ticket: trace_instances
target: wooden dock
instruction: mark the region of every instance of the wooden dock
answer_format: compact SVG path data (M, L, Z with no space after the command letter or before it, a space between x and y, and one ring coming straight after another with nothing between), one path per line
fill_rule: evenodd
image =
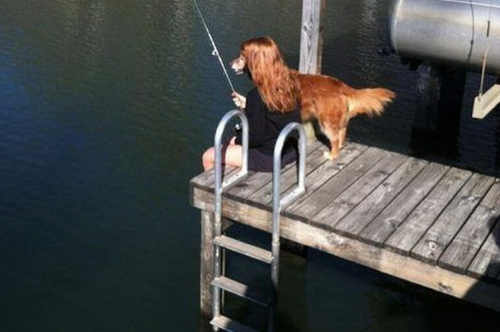
M281 233L283 238L314 248L422 286L500 311L500 222L496 222L500 214L500 182L496 178L356 143L349 143L335 162L326 161L322 154L327 148L318 142L308 143L308 155L306 159L306 194L282 210ZM222 209L224 217L269 232L272 218L272 173L250 173L246 178L224 192ZM214 178L212 170L191 179L191 204L202 211L201 310L209 316L212 248L210 243L214 208ZM285 191L294 185L297 169L292 165L283 171L281 188Z

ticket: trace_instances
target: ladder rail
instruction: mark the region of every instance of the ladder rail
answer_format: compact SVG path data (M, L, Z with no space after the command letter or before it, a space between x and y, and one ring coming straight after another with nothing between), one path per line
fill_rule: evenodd
M305 191L305 174L306 134L304 129L300 123L289 123L281 132L274 147L272 180L273 189L272 238L271 251L258 250L252 246L222 236L222 193L223 189L234 183L248 173L249 127L248 121L244 113L239 110L232 110L223 116L217 127L214 140L215 157L214 218L214 242L212 310L214 318L211 322L215 329L242 331L254 331L243 326L238 325L232 320L221 315L222 290L227 290L239 296L255 301L259 304L268 304L269 314L268 331L274 331L274 310L276 305L279 273L280 235L280 216L282 208L286 206ZM264 259L267 263L271 263L272 301L263 300L254 292L250 292L247 286L224 276L222 256L224 248L228 248L244 254L255 259ZM242 167L238 172L223 181L222 177L223 153L222 137L229 121L235 117L239 117L242 125ZM298 135L297 186L281 198L281 157L285 142L293 131L298 131Z
M274 258L271 267L271 273L274 296L276 298L278 286L279 272L280 231L280 217L281 209L288 204L294 199L305 192L305 167L306 145L306 134L302 125L295 122L287 125L281 132L277 140L274 151L273 162L273 209L272 232L272 253ZM280 186L281 188L281 155L286 139L295 129L299 134L298 146L299 150L298 161L298 172L297 187L281 199Z
M248 173L248 158L249 136L249 125L246 115L240 110L235 109L226 113L220 121L216 130L214 139L215 159L215 190L214 232L214 236L218 237L222 235L222 190ZM222 137L226 127L230 120L235 117L239 117L242 125L242 146L243 150L242 161L242 167L240 171L223 182L222 177ZM214 288L212 299L213 316L218 317L221 311L220 304L221 292L219 288ZM214 252L214 278L221 277L221 248L215 245Z

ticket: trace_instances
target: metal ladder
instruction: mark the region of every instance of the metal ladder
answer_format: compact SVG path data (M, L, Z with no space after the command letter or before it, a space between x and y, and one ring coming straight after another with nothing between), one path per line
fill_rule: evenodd
M282 208L289 204L296 198L305 192L305 171L306 137L303 127L297 123L291 123L283 129L279 136L274 150L273 171L273 209L272 232L272 247L271 251L240 241L222 234L222 190L231 184L240 179L248 173L248 122L244 113L238 110L233 110L226 114L221 120L217 128L214 141L215 153L215 214L213 243L214 247L214 277L211 284L213 288L212 299L213 318L211 322L215 331L219 329L231 332L257 332L253 329L223 315L221 308L221 291L227 291L269 309L269 318L268 331L274 331L274 310L276 305L279 273L280 233L280 213ZM222 267L222 252L224 248L271 265L272 297L264 297L253 291L246 285L225 276ZM235 116L239 117L242 123L243 137L243 158L241 170L222 183L222 135L229 120ZM282 198L280 193L281 159L282 150L286 139L293 130L298 130L299 136L298 186Z

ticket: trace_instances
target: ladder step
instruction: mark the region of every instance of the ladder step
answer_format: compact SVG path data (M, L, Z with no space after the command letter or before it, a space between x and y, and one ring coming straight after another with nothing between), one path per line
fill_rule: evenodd
M216 278L212 281L212 285L220 288L253 302L264 307L270 307L273 302L270 297L264 295L254 290L250 290L248 286L244 284L229 278L223 276Z
M267 250L249 244L224 235L214 238L214 244L238 253L263 262L269 264L273 262L273 256L271 252Z
M240 323L227 317L221 315L212 319L210 323L214 326L226 331L231 332L258 332L258 331L254 329Z
M477 96L474 100L473 109L473 118L477 118L482 119L500 103L500 84L495 84L481 96Z

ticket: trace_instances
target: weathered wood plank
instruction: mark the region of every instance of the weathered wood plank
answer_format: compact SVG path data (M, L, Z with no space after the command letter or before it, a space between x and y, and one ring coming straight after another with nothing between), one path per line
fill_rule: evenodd
M361 176L348 188L330 203L322 210L314 216L310 218L312 224L328 229L330 228L346 215L378 186L383 181L391 174L405 161L406 157L399 154L393 153L382 159ZM350 174L344 174L345 177Z
M429 163L422 171L373 221L360 233L360 237L365 241L374 245L381 246L400 224L402 224L407 217L431 190L450 168L450 167L434 163Z
M413 158L409 158L390 176L361 203L333 227L335 231L343 235L357 238L359 233L395 198L429 162Z
M247 176L243 178L223 191L223 194L235 197L246 198L266 185L272 182L272 173L268 172L259 172L249 171ZM190 185L207 188L214 188L215 182L214 169L211 169L195 177L190 181ZM226 166L224 168L223 179L231 175L240 169L238 168ZM317 141L308 143L307 148L308 153L309 153L319 148L322 144ZM290 171L294 166L288 165L283 171L284 173Z
M448 246L440 258L438 264L443 267L459 273L465 273L467 268L477 253L479 249L489 234L500 214L500 183L497 181L489 191L471 216L454 239L452 243Z
M322 164L328 160L322 156L326 147L317 140L307 145L307 152L305 172L306 176ZM253 194L248 198L257 204L268 205L272 204L273 185L272 178L269 182ZM281 179L281 190L283 196L291 187L295 188L297 181L297 169L296 164L294 164L282 172Z
M372 268L376 270L420 285L437 291L500 311L500 287L465 275L461 275L447 270L435 265L430 265L407 256L401 255L383 248L377 247L289 218L282 215L281 222L281 236L287 239L331 254L358 264ZM250 226L269 232L272 218L272 212L264 209L247 205L232 199L227 199L223 206L223 214L231 216L236 220ZM213 208L213 195L202 189L194 188L193 196L198 208Z
M213 168L209 170L201 173L190 180L190 183L194 183L200 186L206 186L207 183L209 183L209 181L212 181L212 187L213 185L215 169Z
M467 274L476 278L480 278L486 280L500 282L497 278L500 271L500 221L491 219L488 223L494 224L491 232L470 265L467 270Z
M214 190L215 180L215 174L214 176L215 170L211 169L206 171L191 179L189 183L190 189L190 203L193 207L195 203L194 203L192 194L195 187ZM232 167L223 167L223 180L239 170L238 168Z
M233 197L237 197L243 200L250 201L253 199L249 198L257 192L261 191L263 187L272 187L272 172L257 172L249 171L248 176L243 179L223 192L223 195ZM306 154L307 152L308 154L322 146L321 142L315 141L307 144ZM285 174L292 172L296 168L295 164L291 164L284 167L282 172Z
M190 183L191 185L195 185L199 187L213 188L215 184L215 169L213 168L207 171L206 171L191 179ZM224 166L223 169L223 173L222 178L223 180L239 170L239 169L234 167L228 166Z
M266 172L257 172L249 171L248 176L243 179L223 192L223 195L228 196L234 197L238 197L242 199L246 199L252 194L257 191L268 183L272 180L272 173Z
M303 196L299 197L297 201L287 206L284 212L292 211L311 195L318 188L326 182L330 178L337 174L368 149L367 146L354 143L350 143L342 149L338 158L333 162L327 161L323 163L306 177L305 182L306 192ZM322 155L320 158L325 159Z
M206 211L201 211L201 237L200 270L200 302L201 314L207 318L212 318L212 304L211 302L212 296L211 289L212 291L211 282L213 278L214 256L214 250L212 240L214 237L214 229L213 225L214 219L214 214ZM192 194L194 195L194 190Z
M349 176L336 176L341 169L334 170L331 172L325 172L321 169L307 178L306 183L307 192L305 196L300 197L295 204L292 204L289 208L285 209L285 213L307 222L317 213L330 203L334 199L353 183L355 182L357 178L363 174L381 159L387 156L387 152L377 148L372 147L364 152L344 169L344 174L349 174ZM339 162L342 163L343 154L339 158Z
M391 236L386 240L385 245L389 249L404 255L409 255L411 250L421 238L425 232L432 224L443 210L445 208L471 175L472 172L453 168L443 177L431 192L407 218L405 222L399 226Z
M327 146L320 142L320 147L309 154L306 159L305 176L306 178L314 171L323 165L332 162L325 158L324 157L324 152L330 150ZM296 164L291 172L284 173L282 176L281 181L282 197L289 193L297 187L298 173L298 168ZM272 197L267 195L267 199L264 204L271 205L272 203ZM266 196L260 196L261 198ZM319 142L317 139L316 142ZM349 145L352 143L348 143Z
M479 174L474 174L462 188L457 195L447 207L436 221L419 241L411 252L412 257L419 259L431 264L436 264L440 256L458 232L464 223L474 210L483 196L489 189L495 180L491 177Z

